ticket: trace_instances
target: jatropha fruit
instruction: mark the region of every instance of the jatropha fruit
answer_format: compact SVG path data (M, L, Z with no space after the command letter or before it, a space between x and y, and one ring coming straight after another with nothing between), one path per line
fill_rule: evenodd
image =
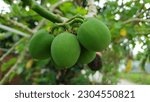
M33 36L30 41L29 47L29 51L32 57L36 59L46 59L50 57L50 47L54 37L53 35L49 34L49 32L43 29L38 31L33 35Z
M87 50L88 49L82 48L81 47L81 51L80 56L78 60L78 63L81 64L87 64L94 60L94 59L96 56L96 52Z
M61 68L66 68L71 67L76 64L77 61L80 55L80 46L76 36L70 33L66 32L62 33L56 36L56 37L53 41L51 47L51 55L53 59L57 66L59 66Z
M93 71L100 69L102 66L101 60L101 56L100 56L95 53L103 50L108 47L108 46L111 42L111 35L109 30L107 26L96 18L89 18L86 20L78 27L77 32L73 32L76 34L69 33L71 32L69 28L69 30L65 29L65 31L58 34L54 37L53 34L54 32L50 34L49 33L49 32L45 30L41 30L37 31L31 39L30 42L29 47L29 51L32 57L36 59L44 59L51 58L51 62L52 60L56 66L61 69L62 68L70 68L77 64L87 64Z
M101 51L106 48L107 48L111 41L111 37L110 32L107 26L103 23L97 19L95 18L90 18L82 24L81 25L78 30L77 35L77 37L80 42L83 46L84 47L89 50L94 51Z

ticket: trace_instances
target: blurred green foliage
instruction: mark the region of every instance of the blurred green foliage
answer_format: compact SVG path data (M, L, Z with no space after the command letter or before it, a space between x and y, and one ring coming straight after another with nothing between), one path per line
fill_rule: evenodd
M125 79L129 80L135 83L142 85L150 85L150 75L149 74L141 73L127 73L129 74L125 73L120 73L120 76Z

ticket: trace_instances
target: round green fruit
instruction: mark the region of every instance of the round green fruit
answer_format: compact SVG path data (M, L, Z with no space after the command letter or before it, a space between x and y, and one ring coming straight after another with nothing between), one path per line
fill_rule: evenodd
M111 35L109 30L107 26L103 23L97 19L95 18L90 18L80 26L77 33L77 37L82 45L87 49L93 51L100 51L106 48L107 48L111 41Z
M80 46L76 36L70 33L66 32L65 32L63 33L62 33L56 36L56 37L53 41L51 47L51 55L56 65L60 67L61 68L65 68L72 67L77 61L79 57L80 53Z
M29 51L32 57L36 59L46 59L50 57L50 49L51 43L54 37L55 36L50 35L48 32L48 31L41 29L43 30L40 30L34 34L30 41L29 47Z
M82 49L81 52L80 56L78 60L78 63L81 64L87 64L94 60L94 59L96 56L96 52L87 50L86 49Z

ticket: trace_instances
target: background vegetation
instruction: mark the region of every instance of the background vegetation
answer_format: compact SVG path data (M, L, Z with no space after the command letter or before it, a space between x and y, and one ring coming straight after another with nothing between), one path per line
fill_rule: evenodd
M140 81L141 77L138 76L142 73L142 80L146 78L145 64L150 62L150 0L35 0L38 5L41 5L47 11L53 14L59 15L61 20L64 21L75 16L76 15L80 15L84 17L89 16L95 16L102 21L107 25L111 32L112 37L112 41L109 47L105 50L101 52L102 56L103 67L98 71L91 71L86 65L80 66L75 66L68 71L64 70L55 70L53 65L50 60L34 60L30 55L28 49L29 40L34 33L40 29L46 29L50 31L53 26L55 25L55 21L45 17L40 12L33 9L30 5L30 1L34 0L3 0L9 7L9 11L1 10L0 13L0 77L0 84L117 84L120 79L120 77L130 79L134 79L130 73L132 72L132 65L129 61L139 60L140 62L139 69L140 67L140 73L136 74L136 79L141 83L144 81ZM124 70L126 72L120 74L118 69L121 63L125 65ZM150 84L150 83L143 83L146 84Z

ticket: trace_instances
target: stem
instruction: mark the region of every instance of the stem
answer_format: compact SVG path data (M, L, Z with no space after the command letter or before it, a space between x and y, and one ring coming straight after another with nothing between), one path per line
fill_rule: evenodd
M31 8L33 10L40 15L45 18L55 23L55 22L59 23L63 22L63 21L60 16L53 14L55 13L50 12L44 8L40 5L38 4L33 0L31 0L31 5L32 3Z
M69 30L69 26L75 23L79 23L77 22L83 23L83 19L85 19L81 16L77 15L78 16L75 16L67 21L62 23L60 23L52 27L51 32L52 34L54 31L54 30L60 27L64 28L65 29Z
M9 54L10 54L17 45L21 43L24 39L22 39L20 40L13 45L4 55L0 58L0 62Z
M29 37L31 36L27 34L18 30L14 29L4 25L0 24L0 28L6 30L17 34L25 37Z
M150 22L150 19L145 19L137 18L134 18L127 20L123 22L124 24L132 22L137 22L135 21L140 22Z
M64 29L66 28L66 24L62 24L60 25L56 25L52 27L51 32L53 34L55 35L53 36L58 35L54 33L55 29L57 29L61 27Z
M3 17L1 14L0 17L10 23L23 29L24 30L28 31L31 35L32 34L35 32L31 31L33 30L29 28L25 25L16 21L12 20L11 19L7 17Z

